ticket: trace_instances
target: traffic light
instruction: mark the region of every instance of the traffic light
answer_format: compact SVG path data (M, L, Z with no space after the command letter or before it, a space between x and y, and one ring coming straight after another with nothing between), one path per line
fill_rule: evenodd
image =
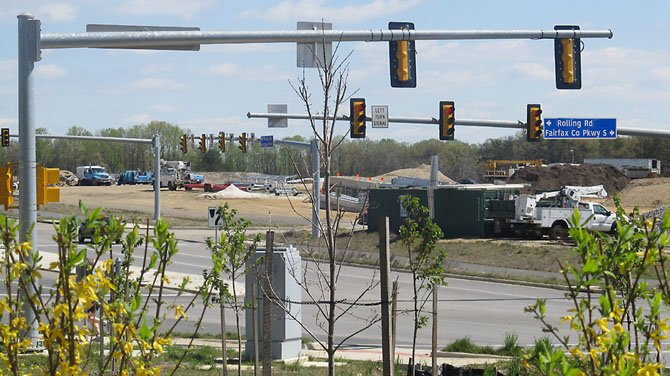
M239 147L243 154L247 152L247 134L245 133L241 133L239 136Z
M202 134L199 139L199 149L201 153L205 154L207 150L207 146L206 144L207 138L205 134Z
M455 106L453 101L440 101L439 106L440 106L439 113L439 140L454 140L455 126Z
M562 38L560 39L554 39L555 55L555 65L556 85L557 89L581 89L581 43L579 38ZM579 26L569 25L558 25L553 28L556 30L579 30Z
M2 143L1 141L2 147L8 147L10 144L10 132L9 128L2 128L1 131Z
M225 152L226 141L226 137L224 132L220 132L219 135L219 147L221 151L221 152Z
M541 114L542 114L541 106L538 104L528 104L527 107L527 141L531 141L535 142L541 140L543 131Z
M188 147L187 142L188 142L186 133L185 135L180 136L180 147L182 154L186 154L188 150Z
M38 167L36 173L37 201L37 206L44 205L49 202L60 202L60 187L51 185L58 184L60 181L60 170L57 168L48 168Z
M0 204L4 205L4 210L6 210L13 205L13 176L10 165L8 162L5 167L0 167Z
M350 98L350 138L366 138L366 110L365 99L361 98Z
M391 85L393 87L416 88L416 58L415 41L401 40L399 41L393 41L389 42L390 73ZM406 22L389 22L388 28L394 30L402 29L405 30L414 30L414 24Z

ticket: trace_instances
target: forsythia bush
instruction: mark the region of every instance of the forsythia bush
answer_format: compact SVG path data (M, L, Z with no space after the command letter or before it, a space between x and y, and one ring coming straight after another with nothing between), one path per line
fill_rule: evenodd
M542 323L544 331L548 332L560 345L556 347L546 346L524 360L529 372L548 375L659 375L663 366L661 362L662 341L667 338L670 330L669 318L660 312L667 311L670 300L670 288L668 276L668 256L665 251L670 235L670 212L666 212L663 220L649 220L639 216L636 210L629 218L624 216L617 199L618 220L616 237L588 231L580 225L581 221L576 211L571 223L575 226L569 230L581 261L579 266L561 264L561 271L570 289L566 295L573 304L571 311L563 317L558 327L547 321L545 301L541 299L527 308ZM566 325L568 334L562 334Z
M164 220L157 220L152 234L140 235L139 226L135 225L132 230L126 230L124 220L103 216L100 209L90 211L81 205L87 227L93 232L93 242L82 246L76 242L81 221L75 217L63 218L54 226L55 233L53 237L58 249L57 260L47 265L42 265L43 255L28 242L19 243L19 226L16 221L0 215L1 244L3 249L0 265L0 278L7 293L0 298L0 375L3 369L11 374L82 375L93 369L98 374L109 372L122 375L158 375L162 371L153 360L172 344L170 333L181 320L187 319L186 313L199 298L206 301L209 282L205 282L186 307L169 305L161 297L168 281L166 269L178 251L176 240ZM87 324L90 309L94 306L101 311L102 322L101 329L106 328L104 341L90 339L95 335ZM46 367L24 364L18 355L36 347L42 347L46 354ZM142 249L142 267L132 267L135 249ZM40 343L33 343L24 335L31 328L39 333ZM35 322L27 322L26 315L28 308L37 313ZM41 284L43 277L55 281L49 290ZM168 329L164 324L168 316L176 321ZM183 280L177 293L182 295L188 280ZM121 243L121 250L112 248L113 243Z

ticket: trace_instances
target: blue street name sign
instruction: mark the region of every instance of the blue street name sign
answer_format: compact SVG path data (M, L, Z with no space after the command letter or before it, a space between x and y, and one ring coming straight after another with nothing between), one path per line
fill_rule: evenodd
M269 136L261 136L260 139L260 146L263 147L273 147L273 136L271 135Z
M612 118L597 119L577 118L548 118L544 120L544 131L543 135L545 139L617 139L616 119Z

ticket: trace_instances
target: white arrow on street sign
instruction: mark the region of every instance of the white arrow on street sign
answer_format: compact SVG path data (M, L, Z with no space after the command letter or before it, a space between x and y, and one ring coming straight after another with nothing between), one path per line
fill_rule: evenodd
M219 213L218 212L218 208L216 207L209 207L208 210L208 227L210 228L214 228L221 227L223 224L223 220Z

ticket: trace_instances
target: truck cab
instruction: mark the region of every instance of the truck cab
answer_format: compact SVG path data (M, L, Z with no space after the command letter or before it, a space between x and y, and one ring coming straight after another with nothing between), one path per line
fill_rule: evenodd
M76 175L79 180L79 186L96 185L112 185L113 180L107 172L106 168L101 166L96 166L91 165L87 166L80 166L76 167Z
M599 203L583 202L579 202L578 206L580 210L584 209L589 211L592 216L589 225L589 229L604 232L612 232L616 227L616 215Z

